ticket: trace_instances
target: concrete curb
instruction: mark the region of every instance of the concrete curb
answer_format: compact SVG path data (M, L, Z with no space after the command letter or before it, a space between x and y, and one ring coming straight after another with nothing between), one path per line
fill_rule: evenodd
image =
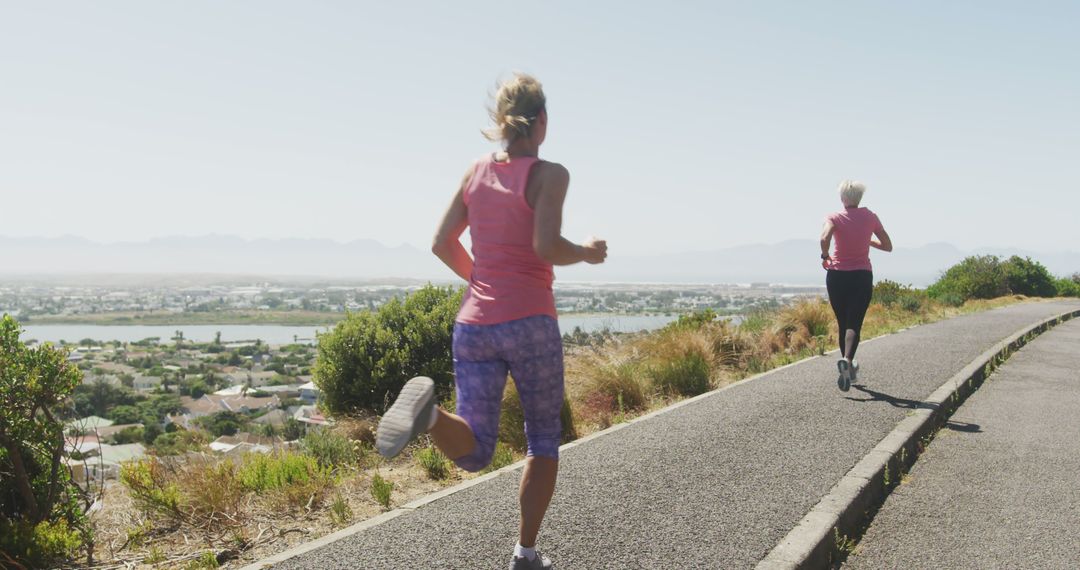
M971 393L978 389L989 375L1014 352L1040 334L1061 323L1080 315L1080 310L1071 310L1021 330L986 351L932 393L921 406L903 420L840 480L757 566L756 570L780 570L829 568L840 556L843 544L858 538L863 531L867 515L882 504L903 473L909 469L934 433L940 428Z

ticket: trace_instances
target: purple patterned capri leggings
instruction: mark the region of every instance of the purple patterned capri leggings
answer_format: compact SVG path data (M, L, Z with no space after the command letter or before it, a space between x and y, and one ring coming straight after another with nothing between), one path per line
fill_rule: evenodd
M513 376L525 416L525 430L528 443L528 455L557 458L562 432L560 417L564 391L564 375L562 342L556 318L540 315L492 325L454 324L453 349L457 403L456 413L468 423L476 439L476 446L473 452L454 461L458 466L468 471L479 471L491 462L498 435L501 404L508 373Z

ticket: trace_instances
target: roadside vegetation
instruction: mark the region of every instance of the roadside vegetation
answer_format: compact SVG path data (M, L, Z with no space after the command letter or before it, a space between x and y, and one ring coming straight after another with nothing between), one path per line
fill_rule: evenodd
M62 408L66 399L82 379L80 370L66 361L66 352L47 345L30 349L20 340L21 329L15 320L5 314L0 322L0 490L0 568L46 568L92 550L93 534L85 513L92 499L73 483L63 461L65 444Z

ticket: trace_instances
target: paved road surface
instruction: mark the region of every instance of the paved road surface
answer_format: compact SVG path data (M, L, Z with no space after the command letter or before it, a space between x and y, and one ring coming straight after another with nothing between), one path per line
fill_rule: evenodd
M943 431L914 466L907 482L896 489L879 512L858 549L844 567L852 569L993 569L1080 569L1080 320L1073 320L1045 333L1012 357L954 415L953 429Z
M1054 302L1024 304L926 325L860 346L860 384L845 395L837 390L835 364L831 357L812 359L570 449L564 454L558 489L537 546L562 569L647 568L753 568L845 473L903 419L914 401L924 398L987 349L1024 326L1080 306L1076 303ZM504 475L342 540L277 565L277 569L472 569L505 568L517 536L517 477Z

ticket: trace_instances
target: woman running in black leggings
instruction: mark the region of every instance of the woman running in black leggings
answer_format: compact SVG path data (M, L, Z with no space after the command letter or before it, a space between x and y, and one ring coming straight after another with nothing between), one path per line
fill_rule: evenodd
M873 293L873 278L869 252L870 246L887 252L892 251L892 242L876 214L869 209L858 207L866 188L861 182L843 181L839 189L844 210L827 215L820 241L822 265L827 271L826 284L830 302L838 323L841 358L837 362L839 372L838 385L842 391L848 391L858 372L858 364L854 359L858 346L862 324ZM833 253L829 253L833 237L836 243Z

